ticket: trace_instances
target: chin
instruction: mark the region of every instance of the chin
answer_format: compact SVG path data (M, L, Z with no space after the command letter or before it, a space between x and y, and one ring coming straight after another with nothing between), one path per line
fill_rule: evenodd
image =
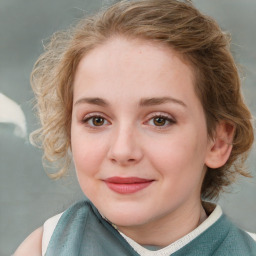
M142 213L138 214L138 212L116 212L111 212L110 214L106 213L106 215L103 214L110 222L118 226L126 226L124 227L139 226L145 224L149 221L149 216L144 216Z
M116 226L123 227L131 227L140 226L146 224L145 220L143 219L137 219L135 220L131 217L130 217L126 219L122 218L112 218L111 223L115 224Z

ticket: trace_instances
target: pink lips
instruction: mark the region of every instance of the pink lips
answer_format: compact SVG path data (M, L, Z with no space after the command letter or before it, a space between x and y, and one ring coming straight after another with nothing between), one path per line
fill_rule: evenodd
M112 177L105 180L104 180L107 186L112 190L118 193L123 194L129 194L137 192L145 188L150 185L153 181L153 180L139 178L137 177L125 177L127 178L121 177Z

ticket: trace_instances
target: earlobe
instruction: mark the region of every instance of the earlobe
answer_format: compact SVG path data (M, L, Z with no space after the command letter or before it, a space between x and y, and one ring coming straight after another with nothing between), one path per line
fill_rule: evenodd
M231 153L232 149L232 144L235 131L235 126L225 121L221 121L217 126L215 131L215 135L213 139L209 142L209 146L205 161L206 166L207 166L213 169L218 168L224 165L227 161Z

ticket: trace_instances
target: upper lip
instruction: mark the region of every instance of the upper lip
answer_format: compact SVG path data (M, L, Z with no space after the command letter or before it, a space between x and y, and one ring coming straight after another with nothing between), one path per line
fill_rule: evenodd
M113 176L115 177L110 177L104 180L105 181L110 183L125 184L142 183L150 182L154 180L152 179L148 179L136 177L123 177Z

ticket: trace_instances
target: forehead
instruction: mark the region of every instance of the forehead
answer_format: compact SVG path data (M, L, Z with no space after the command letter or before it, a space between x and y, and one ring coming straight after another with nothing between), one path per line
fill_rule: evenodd
M112 36L103 43L99 45L88 51L79 63L78 68L85 65L94 66L101 64L104 65L103 61L109 61L114 60L116 64L120 64L116 62L119 61L123 63L121 64L129 63L129 61L134 61L134 56L137 55L137 57L141 56L141 58L144 58L144 63L147 64L146 61L151 60L153 61L157 59L158 65L164 61L166 65L166 59L171 59L172 61L181 62L185 65L190 66L190 64L183 55L175 50L170 46L164 43L145 39L135 38L127 38L123 36Z
M74 97L81 94L83 90L90 95L97 91L103 95L111 90L117 95L129 91L143 92L145 97L149 96L150 97L154 94L161 94L170 93L176 93L185 89L190 94L194 92L194 76L192 68L184 60L179 54L171 48L161 44L145 40L133 39L127 39L120 37L116 37L97 47L84 56L78 66L75 77L74 88Z

